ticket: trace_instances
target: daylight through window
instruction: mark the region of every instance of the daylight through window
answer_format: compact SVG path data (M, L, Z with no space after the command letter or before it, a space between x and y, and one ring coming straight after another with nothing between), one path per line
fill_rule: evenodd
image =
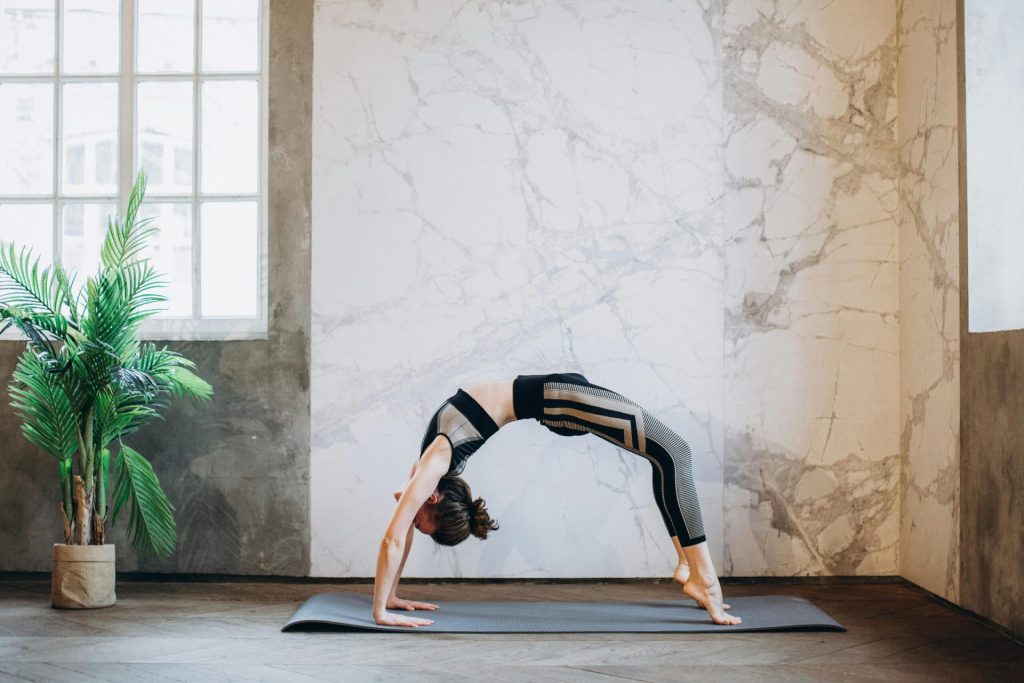
M168 281L169 309L151 321L143 335L162 338L225 338L262 336L266 331L266 158L265 5L259 0L0 0L0 241L31 247L47 263L57 258L83 278L95 270L107 217L125 205L137 169L144 168L149 182L142 215L155 217L160 233L148 255Z

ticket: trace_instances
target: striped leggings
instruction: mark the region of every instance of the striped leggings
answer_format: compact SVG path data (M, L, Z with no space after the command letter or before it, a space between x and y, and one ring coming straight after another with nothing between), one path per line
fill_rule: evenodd
M691 448L681 437L637 404L617 393L590 383L584 376L577 373L543 375L543 393L535 417L552 432L568 436L592 434L647 459L652 464L654 497L669 534L677 538L683 547L706 541L703 522L692 473ZM535 385L539 393L541 381Z

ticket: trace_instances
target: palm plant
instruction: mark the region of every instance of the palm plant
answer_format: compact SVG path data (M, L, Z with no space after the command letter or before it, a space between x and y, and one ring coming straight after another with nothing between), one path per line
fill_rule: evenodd
M136 218L147 186L144 172L140 172L132 189L124 218L109 218L98 270L80 288L59 262L42 268L29 249L0 244L0 332L14 326L28 339L9 384L11 404L22 421L22 431L26 439L57 459L61 489L60 511L66 544L104 544L109 494L108 480L112 463L115 481L112 497L111 525L125 505L129 506L128 535L133 545L150 554L167 557L174 549L177 538L172 507L148 459L122 441L165 408L169 397L209 400L212 387L193 372L194 364L178 353L137 340L140 323L160 310L166 298L160 291L165 282L142 252L157 231L148 219Z

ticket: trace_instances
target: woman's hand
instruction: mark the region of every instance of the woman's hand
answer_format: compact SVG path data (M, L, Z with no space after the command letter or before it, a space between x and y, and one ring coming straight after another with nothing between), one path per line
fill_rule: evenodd
M433 620L397 615L385 612L383 614L374 616L374 621L379 625L385 626L414 627L428 626L434 623Z
M392 597L387 603L387 609L411 611L420 610L428 610L430 611L438 609L438 605L430 603L408 600L396 597Z

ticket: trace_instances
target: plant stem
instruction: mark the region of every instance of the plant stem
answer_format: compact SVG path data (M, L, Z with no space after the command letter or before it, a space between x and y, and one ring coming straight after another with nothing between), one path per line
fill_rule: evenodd
M105 518L107 507L107 488L109 472L110 452L107 448L103 448L100 453L100 465L97 480L97 494L96 507L97 515L101 518Z
M82 427L75 430L75 435L78 443L79 459L79 471L84 473L86 470L88 455L86 446L82 436Z
M59 460L61 480L62 503L63 507L64 515L68 524L74 519L74 510L72 488L72 460L70 457Z
M84 476L86 491L87 494L91 494L95 485L95 469L94 465L95 455L95 445L93 439L94 406L91 402L85 416L85 422L83 428L82 442L86 450L86 460L84 470Z
M63 505L62 504L59 508L62 519L65 541L65 545L71 545L73 542L73 536L72 525Z
M86 545L90 543L91 532L90 497L86 492L85 486L82 477L76 475L74 478L74 489L76 501L76 506L75 543L81 545Z

